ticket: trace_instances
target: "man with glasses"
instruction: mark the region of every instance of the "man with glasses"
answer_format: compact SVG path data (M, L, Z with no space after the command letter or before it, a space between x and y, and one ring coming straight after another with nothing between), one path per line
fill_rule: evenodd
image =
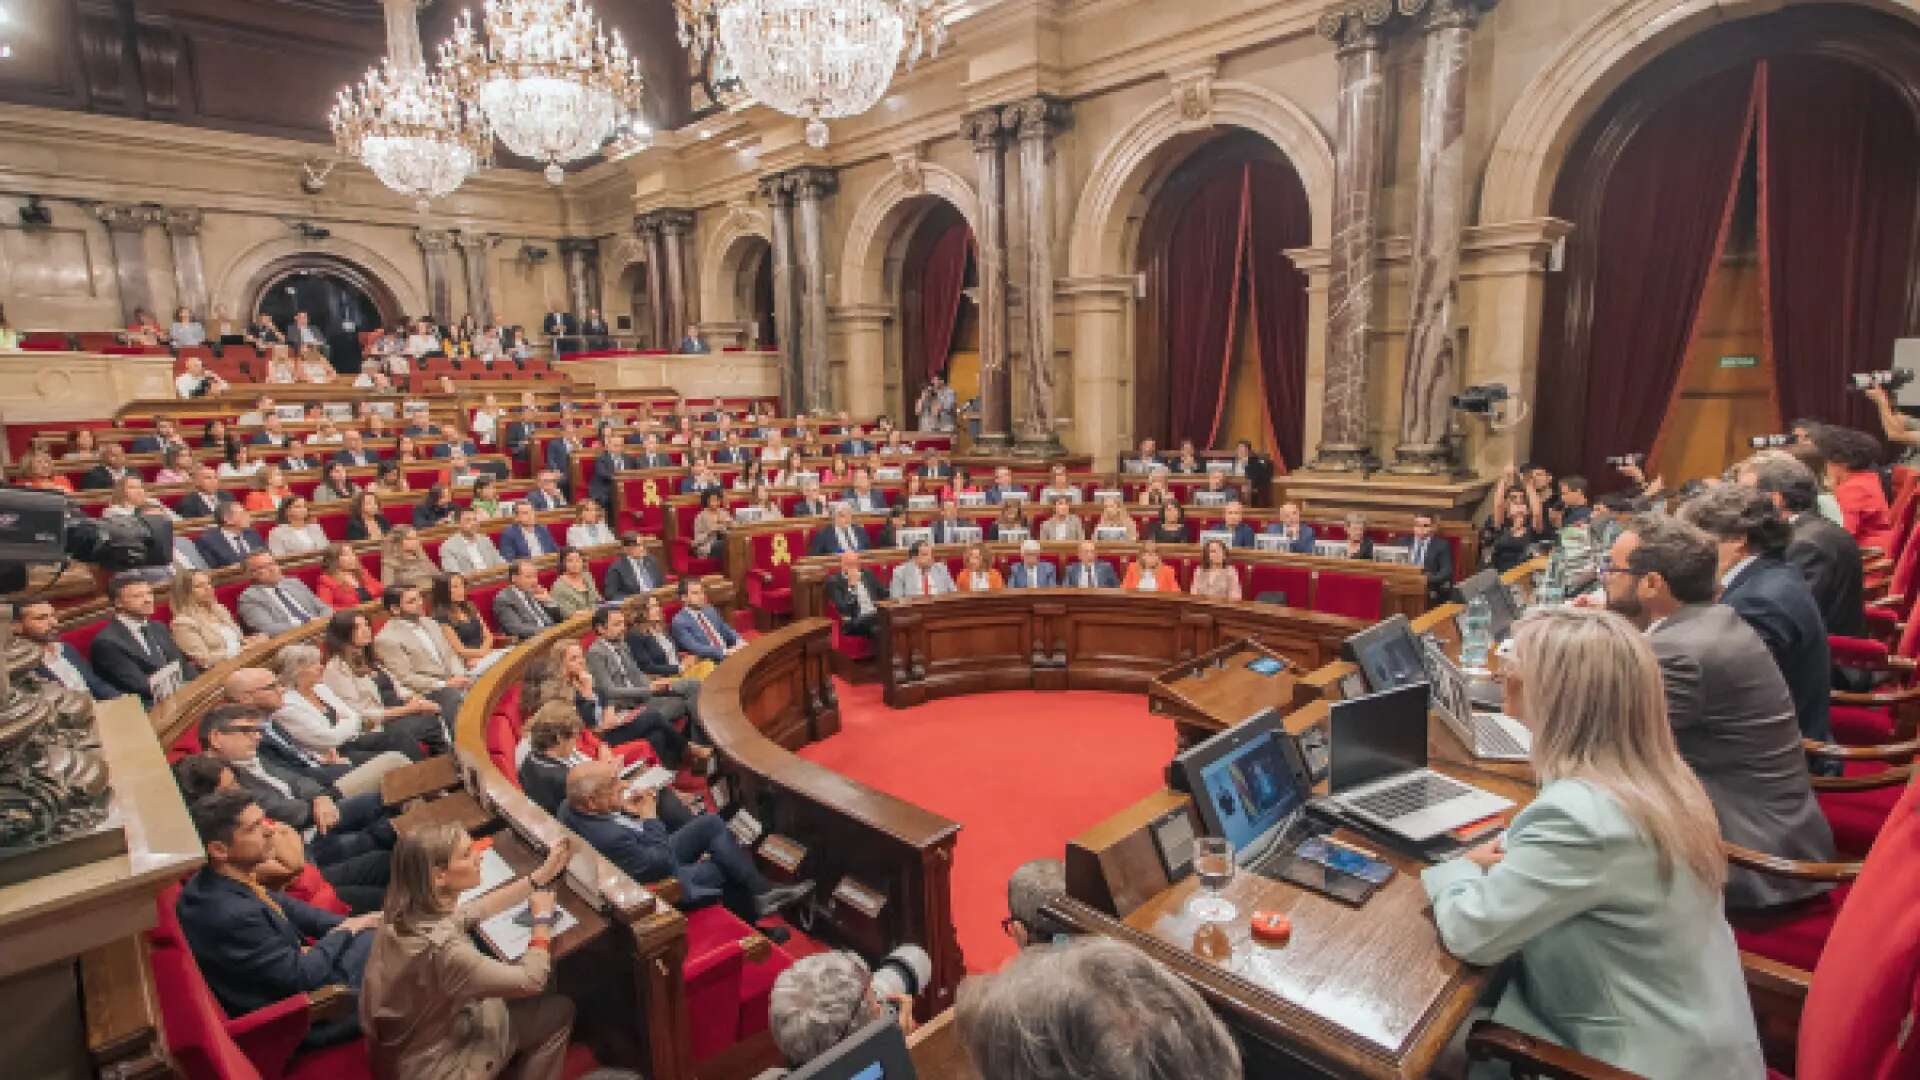
M912 997L903 996L884 1003L873 992L871 968L852 952L834 951L805 956L777 976L769 1001L769 1030L788 1067L799 1069L828 1053L854 1033L881 1017L891 1003L903 1032L910 1035L915 1028Z
M338 863L372 851L389 851L397 838L378 793L348 795L336 786L325 785L300 771L286 767L260 750L269 724L263 711L247 704L217 706L202 719L200 734L204 749L232 770L236 782L256 800L270 817L299 831L317 863Z
M239 597L235 607L241 622L252 632L276 636L332 614L332 608L316 596L302 580L284 577L276 557L264 549L247 554L245 566L252 583Z
M286 688L274 674L266 668L243 668L230 674L224 688L226 702L256 711L263 723L259 748L264 759L275 768L303 776L322 788L334 789L348 796L379 793L382 778L389 772L409 766L413 757L396 749L384 749L312 751L301 746L273 718L285 706Z

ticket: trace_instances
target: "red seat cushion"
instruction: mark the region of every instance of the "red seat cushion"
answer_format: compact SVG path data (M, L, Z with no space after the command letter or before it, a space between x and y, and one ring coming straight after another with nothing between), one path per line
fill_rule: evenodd
M1894 742L1894 724L1892 716L1888 710L1873 707L1835 704L1830 707L1830 719L1835 742L1851 745L1876 745Z
M710 905L687 914L687 949L683 969L693 1057L699 1061L730 1047L739 1037L739 1009L745 960L740 941L755 932L721 905Z
M1816 966L1851 886L1843 885L1826 894L1788 906L1782 910L1761 915L1745 914L1729 914L1739 948L1794 967L1810 971Z
M1279 593L1285 595L1287 604L1294 607L1306 607L1310 599L1312 584L1312 572L1303 568L1273 564L1252 564L1247 577L1243 582L1243 593L1247 599L1254 599L1264 593Z
M1315 611L1361 619L1376 620L1381 617L1384 594L1384 580L1377 577L1341 573L1336 571L1323 571L1318 574L1312 607Z
M1836 844L1841 852L1857 857L1868 853L1904 790L1904 785L1890 785L1885 787L1856 791L1817 791L1816 796L1823 813L1831 826ZM1880 763L1852 762L1845 765L1845 776L1869 775L1885 769Z

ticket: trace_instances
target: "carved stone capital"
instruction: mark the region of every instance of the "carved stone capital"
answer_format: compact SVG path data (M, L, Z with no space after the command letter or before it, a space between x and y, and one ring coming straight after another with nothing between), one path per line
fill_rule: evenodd
M1171 97L1183 128L1194 131L1214 126L1214 108L1213 89L1218 70L1218 59L1210 58L1206 62L1167 72Z
M1066 101L1046 96L1038 96L1004 106L1002 110L1002 124L1023 140L1045 140L1069 125L1071 118L1071 105Z
M685 236L693 231L696 219L695 211L686 209L670 208L654 211L652 215L663 236Z
M819 166L805 166L792 170L786 174L796 198L802 201L817 201L834 193L837 189L837 174L833 169Z
M649 238L658 233L659 223L652 213L642 213L634 216L632 224L633 231L638 237Z
M761 177L757 184L758 195L771 208L791 206L793 193L784 174Z
M562 256L572 256L577 255L592 258L597 257L599 244L597 240L589 238L570 238L558 240L557 247Z
M168 234L173 236L198 235L203 225L204 213L199 207L168 207L161 212L161 223Z
M499 237L480 233L462 232L455 235L455 242L464 251L471 254L485 252L498 242Z
M416 230L415 237L417 244L424 250L431 253L443 253L450 250L454 241L452 233L446 230L420 228Z
M1317 24L1317 31L1323 37L1335 43L1344 51L1350 49L1384 49L1387 31L1394 15L1394 0L1346 0L1323 12Z
M1423 29L1428 32L1452 29L1471 29L1476 25L1480 15L1497 5L1498 0L1396 0L1399 14L1409 19L1424 18Z
M1002 121L1000 108L991 107L964 114L961 119L960 135L972 143L976 151L989 152L1003 146L1008 130Z
M924 153L922 146L916 145L903 150L894 151L891 155L894 176L897 177L902 188L909 193L917 194L925 190L925 178L923 170Z
M90 208L110 232L141 232L148 226L161 221L162 208L149 204L97 203Z

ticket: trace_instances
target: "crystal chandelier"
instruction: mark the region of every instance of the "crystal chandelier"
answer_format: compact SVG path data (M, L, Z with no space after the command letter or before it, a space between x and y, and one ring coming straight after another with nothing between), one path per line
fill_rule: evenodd
M429 72L423 61L416 19L416 0L387 0L388 58L358 85L341 91L329 119L340 152L363 162L388 188L413 198L418 209L426 211L430 200L452 193L474 172L488 164L491 140L479 115L461 102L445 80Z
M937 0L676 0L682 43L709 52L717 40L726 60L752 97L777 110L807 120L807 143L823 148L829 139L825 119L857 115L870 109L887 90L904 49L909 70L924 55L935 55L946 39L945 23L935 9Z
M630 56L616 32L610 40L585 0L487 0L480 30L468 15L456 26L452 40L442 45L442 65L462 97L476 102L501 140L517 154L548 164L544 175L555 185L564 181L563 163L590 156L619 131L631 132L640 108L643 81L637 59Z

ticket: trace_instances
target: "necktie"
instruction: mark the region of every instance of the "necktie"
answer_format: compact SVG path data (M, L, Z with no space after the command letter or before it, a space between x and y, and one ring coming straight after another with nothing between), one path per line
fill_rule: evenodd
M1089 588L1093 588L1095 581L1093 567L1089 565L1082 564L1082 587Z
M840 531L840 538L841 548L843 551L858 550L849 528L843 528L838 531Z
M641 560L630 559L637 587L640 592L650 592L653 586L644 564Z
M1411 555L1411 560L1414 565L1424 565L1424 556L1425 544L1424 540L1416 540Z
M305 622L309 614L302 604L288 592L284 586L276 586L273 590L282 603L297 622Z
M922 595L927 596L932 595L930 571L922 570L920 574L922 586Z
M532 597L523 590L520 594L524 604L534 619L537 625L543 628L549 625L548 617L542 608L533 601Z
M609 642L608 652L614 666L617 680L621 685L633 685L623 659L620 654L621 650L617 645Z
M696 620L711 643L717 648L722 647L722 641L713 626L702 611L695 609L693 613Z

